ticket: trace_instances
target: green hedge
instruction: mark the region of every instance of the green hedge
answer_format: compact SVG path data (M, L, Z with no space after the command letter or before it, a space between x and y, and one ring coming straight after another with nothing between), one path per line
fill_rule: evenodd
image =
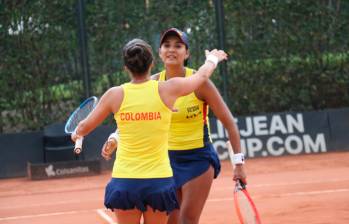
M234 114L241 115L294 110L315 110L349 106L349 65L348 61L349 17L349 2L337 0L306 1L302 0L236 0L224 2L225 16L226 50L230 55L228 66L228 104ZM80 62L76 8L77 0L57 0L45 1L41 0L21 1L2 0L0 4L0 87L2 91L0 98L0 133L43 129L45 125L58 121L65 121L71 111L84 97ZM149 42L157 53L160 32L170 27L177 27L188 32L191 52L190 65L196 69L204 60L204 49L217 48L217 33L213 0L197 1L189 0L165 1L86 0L86 25L88 41L88 53L92 83L92 94L99 96L111 86L121 84L129 79L123 71L121 56L122 46L132 38L139 37ZM219 89L222 85L222 77L216 74L213 79ZM154 72L162 69L159 58Z
M229 93L236 111L240 114L255 114L264 112L320 110L326 108L335 108L349 106L349 94L348 89L349 85L349 52L335 57L329 55L321 59L313 58L306 58L294 57L289 59L271 60L235 63L231 67L233 76L230 80L231 86ZM331 60L331 57L336 58Z

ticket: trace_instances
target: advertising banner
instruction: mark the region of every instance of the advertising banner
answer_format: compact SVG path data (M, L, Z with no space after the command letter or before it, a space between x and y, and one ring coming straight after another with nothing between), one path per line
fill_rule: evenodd
M101 171L100 160L94 160L92 161L74 161L58 162L46 163L36 164L28 163L27 167L28 177L33 180L50 179L61 178L66 177L85 176L99 174Z
M328 151L328 143L330 136L328 117L327 112L306 112L302 113L288 112L282 113L271 114L242 117L237 117L236 122L240 132L242 150L246 156L251 158L256 157L291 155L310 153L319 153ZM210 118L211 137L214 145L219 155L220 159L228 159L228 154L226 146L227 133L220 121L214 118Z

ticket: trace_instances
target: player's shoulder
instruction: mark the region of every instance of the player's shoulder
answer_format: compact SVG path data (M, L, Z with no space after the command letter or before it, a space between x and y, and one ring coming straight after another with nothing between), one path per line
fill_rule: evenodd
M218 94L217 89L215 85L212 80L208 79L201 85L199 87L195 92L198 98L203 99L204 99L208 96L214 96Z
M124 90L122 86L116 86L109 88L105 94L107 94L105 95L111 98L111 99L118 100L122 99L124 95Z
M121 84L120 86L115 86L108 89L107 92L110 94L119 94L123 92L123 88Z

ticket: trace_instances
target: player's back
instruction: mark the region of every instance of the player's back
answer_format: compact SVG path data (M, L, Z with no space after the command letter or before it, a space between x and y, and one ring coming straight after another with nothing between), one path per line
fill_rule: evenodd
M117 123L119 134L118 152L113 171L113 177L124 178L153 178L168 177L172 176L172 171L169 164L168 155L168 133L172 112L163 102L160 97L158 89L158 81L151 80L140 84L136 84L128 83L123 85L124 97L120 109L114 116Z

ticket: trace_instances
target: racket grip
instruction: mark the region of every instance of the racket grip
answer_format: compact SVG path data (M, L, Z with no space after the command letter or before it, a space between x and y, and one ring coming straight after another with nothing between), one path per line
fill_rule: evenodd
M75 143L74 152L76 154L80 154L82 151L82 147L83 137L79 137L79 139L78 137Z
M237 180L237 181L241 188L244 189L246 188L246 184L240 179Z

